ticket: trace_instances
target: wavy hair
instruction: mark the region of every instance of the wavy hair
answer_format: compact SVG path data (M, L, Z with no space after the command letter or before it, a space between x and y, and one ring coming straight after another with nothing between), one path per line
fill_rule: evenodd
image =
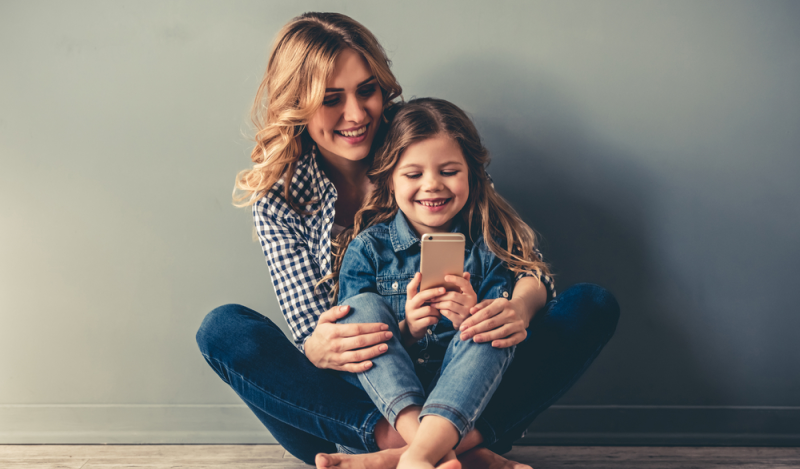
M381 89L385 108L403 92L390 69L391 63L381 45L368 29L348 16L336 13L323 13L309 12L293 19L280 31L270 53L267 69L257 92L251 113L251 118L256 130L254 148L251 155L253 167L237 173L233 196L234 205L241 207L251 205L264 196L282 176L286 182L284 196L291 206L300 212L305 213L290 194L290 182L300 156L309 150L312 141L306 130L306 125L323 102L327 81L333 72L336 60L341 51L348 48L358 52L366 60Z
M394 170L404 151L412 144L441 135L452 138L460 147L468 168L469 178L469 194L467 202L458 215L466 222L470 238L473 242L482 234L490 251L505 263L515 273L534 272L540 275L550 275L549 267L534 254L536 235L509 204L495 191L486 169L490 161L489 153L482 143L476 128L464 111L448 101L432 98L419 98L402 104L393 119L382 147L376 152L373 167L367 174L376 188L355 217L354 226L340 234L332 244L333 250L332 272L319 283L332 279L335 284L331 294L335 300L339 292L338 277L347 245L361 232L373 225L390 220L397 214L398 207L391 190L391 181Z

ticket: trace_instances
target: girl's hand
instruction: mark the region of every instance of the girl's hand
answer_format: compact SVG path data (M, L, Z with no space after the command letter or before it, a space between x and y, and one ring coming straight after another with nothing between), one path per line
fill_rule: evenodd
M507 348L522 342L527 336L527 328L529 320L523 308L512 300L508 300L504 298L499 298L494 300L485 300L470 309L472 316L463 322L460 327L462 341L472 338L474 342L491 342L492 347L501 348Z
M382 323L336 324L336 321L347 315L350 310L350 306L336 306L319 316L317 325L312 334L306 341L304 347L306 356L317 368L345 371L353 373L363 372L372 367L371 359L383 353L388 349L388 345L383 343L391 338L392 334L388 329L388 325Z
M421 282L421 275L418 271L407 287L407 298L405 308L405 318L400 324L400 329L403 336L403 343L407 346L422 338L426 334L427 328L437 323L441 316L437 308L430 305L423 304L445 293L445 289L442 287L434 288L419 292L417 291Z
M476 305L477 301L477 295L469 282L470 276L469 272L464 272L461 277L454 275L446 275L444 280L459 286L460 292L452 291L447 293L436 299L431 305L437 308L441 314L447 318L453 323L454 329L458 330L461 325L466 319L470 317L470 309Z

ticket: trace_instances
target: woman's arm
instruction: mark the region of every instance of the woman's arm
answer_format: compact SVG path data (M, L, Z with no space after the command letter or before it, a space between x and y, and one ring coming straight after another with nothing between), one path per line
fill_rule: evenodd
M288 213L279 213L269 209L270 200L265 198L257 202L252 208L258 236L264 252L280 307L294 337L295 344L315 366L357 372L366 369L368 360L382 353L379 345L389 339L385 335L386 325L376 323L362 324L336 324L337 320L345 316L350 310L331 306L325 291L315 291L315 286L322 276L316 261L311 255L306 239L290 226Z
M523 278L516 282L511 300L501 298L484 300L471 309L472 316L463 322L461 328L461 340L472 338L476 342L491 342L493 347L504 348L515 345L523 341L527 336L527 328L534 315L547 302L547 290L542 282L532 276Z
M471 338L477 342L491 342L494 347L503 348L515 345L523 341L527 336L527 328L536 312L544 306L548 301L556 296L554 282L550 276L531 272L517 274L511 301L505 298L489 299L482 301L470 310L472 316L463 322L460 329L462 341ZM499 266L495 264L499 261L494 257L493 262L493 268L506 268L505 265ZM542 257L538 249L534 248L534 255L541 261Z

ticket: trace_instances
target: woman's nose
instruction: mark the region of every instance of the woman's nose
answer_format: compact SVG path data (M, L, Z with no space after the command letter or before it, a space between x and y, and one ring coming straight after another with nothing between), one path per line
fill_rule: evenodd
M349 122L358 123L363 122L366 112L360 101L355 96L351 96L346 98L344 110L344 119Z

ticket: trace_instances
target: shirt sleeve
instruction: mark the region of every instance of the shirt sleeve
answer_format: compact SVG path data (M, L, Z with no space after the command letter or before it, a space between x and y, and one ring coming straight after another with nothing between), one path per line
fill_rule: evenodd
M356 237L348 246L342 261L338 279L339 287L338 303L340 304L350 298L362 293L377 293L377 277L376 266L369 251L369 245L363 241L360 237Z
M547 301L554 299L557 294L553 278L548 275L541 275L537 272L529 271L516 274L516 282L525 277L536 277L543 283L546 289L546 293ZM543 261L543 257L538 248L534 247L533 252L534 256L540 261Z
M254 220L258 237L263 250L280 307L294 337L295 346L304 353L304 343L316 327L319 316L330 308L330 301L327 296L328 289L315 289L316 284L322 277L318 264L311 254L305 237L299 230L300 223L294 218L268 210L266 201L260 201L253 205Z

